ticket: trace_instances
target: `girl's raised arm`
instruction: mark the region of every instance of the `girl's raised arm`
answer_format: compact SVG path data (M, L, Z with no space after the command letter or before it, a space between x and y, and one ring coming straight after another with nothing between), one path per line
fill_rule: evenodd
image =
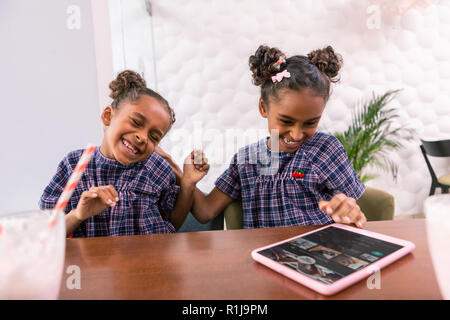
M224 210L234 199L229 196L216 187L207 195L203 194L198 188L195 188L194 196L194 200L191 212L197 220L201 223L206 223L214 218Z

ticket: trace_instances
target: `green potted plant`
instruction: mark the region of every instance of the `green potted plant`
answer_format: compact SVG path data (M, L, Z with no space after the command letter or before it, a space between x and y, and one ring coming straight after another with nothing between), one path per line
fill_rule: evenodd
M364 183L378 176L373 173L367 172L367 167L375 167L391 173L392 177L396 180L398 171L398 164L387 156L389 152L403 147L402 140L413 140L415 131L410 128L394 126L394 120L399 117L396 113L396 108L388 106L392 99L397 95L400 90L393 90L380 95L373 94L372 99L358 106L352 118L352 122L346 131L339 133L332 133L343 145L352 164L360 180Z

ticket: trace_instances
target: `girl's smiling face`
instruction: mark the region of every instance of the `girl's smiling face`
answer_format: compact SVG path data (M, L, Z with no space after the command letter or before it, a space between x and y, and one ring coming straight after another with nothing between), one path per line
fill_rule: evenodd
M103 155L108 158L117 160L122 164L127 165L144 160L153 152L155 147L160 141L169 129L170 121L170 116L165 106L155 98L147 95L142 95L135 101L126 100L120 103L119 107L115 109L111 106L107 106L104 110L101 117L103 123L106 127L102 144L100 150Z
M269 108L260 97L259 108L260 112L263 117L268 119L269 133L272 130L278 130L279 136L279 151L290 152L294 152L310 138L314 135L317 130L318 124L325 107L325 101L323 97L314 94L308 89L298 91L287 89L283 89L279 93L279 99L269 98ZM269 138L269 149L273 142Z

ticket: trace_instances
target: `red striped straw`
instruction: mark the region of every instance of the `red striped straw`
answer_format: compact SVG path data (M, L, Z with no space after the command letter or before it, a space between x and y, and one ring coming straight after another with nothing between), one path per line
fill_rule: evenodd
M54 211L54 215L49 223L49 228L53 227L56 223L56 219L57 215L56 212L64 210L71 197L87 166L89 162L92 157L96 147L89 144L84 151L76 166L55 206L53 210Z

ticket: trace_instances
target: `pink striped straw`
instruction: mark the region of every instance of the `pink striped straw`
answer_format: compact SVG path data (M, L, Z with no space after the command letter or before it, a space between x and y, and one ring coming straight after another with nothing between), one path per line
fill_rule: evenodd
M96 147L89 144L84 151L67 183L53 210L54 211L54 215L49 223L49 228L53 227L56 223L56 219L57 215L56 212L64 210L71 197L87 166L89 162L92 157Z

